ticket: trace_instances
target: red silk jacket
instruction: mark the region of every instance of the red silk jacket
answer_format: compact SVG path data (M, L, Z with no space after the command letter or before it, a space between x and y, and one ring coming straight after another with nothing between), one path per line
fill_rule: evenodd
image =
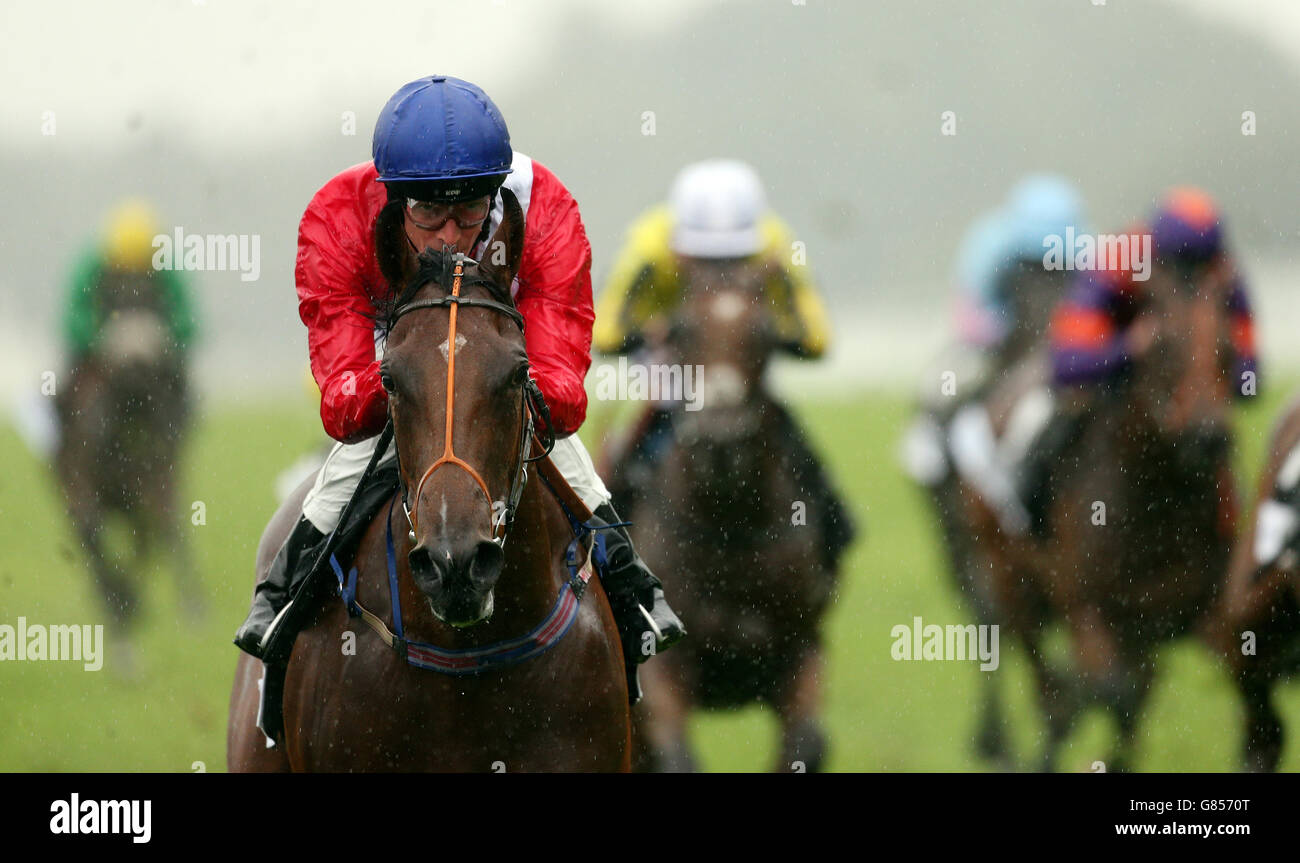
M387 395L381 386L376 355L374 316L377 302L390 297L389 287L379 271L374 242L374 223L388 197L372 163L367 162L345 170L326 183L310 201L300 223L295 274L300 316L308 330L308 347L313 375L321 393L321 417L327 434L340 441L351 444L378 434L387 419ZM591 362L590 351L594 318L590 272L591 251L576 202L559 180L544 166L517 152L505 185L517 196L526 218L525 242L520 269L511 293L525 321L526 345L532 372L547 401L558 434L574 433L585 419L587 400L583 382ZM501 213L499 198L491 216L491 231L499 224Z

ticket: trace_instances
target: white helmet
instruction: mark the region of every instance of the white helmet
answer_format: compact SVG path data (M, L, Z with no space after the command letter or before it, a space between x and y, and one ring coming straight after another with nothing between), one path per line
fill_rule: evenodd
M670 197L674 226L671 243L674 252L691 257L710 258L744 257L760 252L762 245L758 222L766 207L765 195L758 174L747 164L736 160L716 159L691 164L682 169L674 181Z

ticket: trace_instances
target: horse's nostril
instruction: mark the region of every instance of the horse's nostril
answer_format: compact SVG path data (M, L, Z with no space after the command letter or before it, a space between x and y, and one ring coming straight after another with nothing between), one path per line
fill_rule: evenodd
M504 553L500 545L493 542L480 542L477 546L471 566L471 577L477 580L493 580L499 575L504 559Z
M430 550L426 546L418 545L409 552L408 559L413 574L422 577L430 577L440 575L437 565Z
M493 582L499 574L504 560L504 554L500 546L490 541L481 541L472 548L457 552L449 549L432 549L422 545L414 547L409 554L409 560L413 575L422 579L434 578L443 581L444 587L455 590L460 586Z

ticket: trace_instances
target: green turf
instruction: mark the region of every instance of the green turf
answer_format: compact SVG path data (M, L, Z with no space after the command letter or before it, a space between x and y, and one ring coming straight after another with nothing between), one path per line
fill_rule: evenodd
M137 636L141 678L123 681L109 669L88 673L75 663L0 662L0 771L182 771L223 769L227 701L237 652L228 639L247 608L255 544L275 503L271 483L282 468L323 440L312 404L292 398L271 404L227 409L200 417L187 451L182 487L184 503L204 502L207 524L189 526L210 608L207 621L195 624L180 619L174 582L161 562L137 576L147 586L146 605ZM909 408L898 396L867 393L831 400L803 401L797 407L866 529L865 538L848 556L842 590L828 623L827 718L834 770L929 771L985 769L970 748L980 672L970 663L896 662L890 658L890 627L919 615L932 623L969 623L943 571L934 528L920 495L899 472L894 454ZM0 426L6 468L0 476L0 622L104 623L47 468L27 454L13 430ZM1234 768L1240 733L1240 710L1226 677L1202 647L1185 643L1164 651L1158 685L1140 727L1139 770L1226 770ZM775 756L776 726L769 710L753 709L698 716L693 724L704 767L711 770L765 770ZM1037 752L1039 728L1030 677L1014 650L1005 650L996 680L1010 703L1010 733L1022 760ZM1112 733L1108 720L1096 713L1080 724L1057 766L1078 771L1107 756ZM1280 385L1243 415L1239 455L1252 474L1285 388ZM1279 705L1294 728L1300 720L1300 684L1283 687ZM1300 751L1294 730L1282 766L1300 769ZM610 417L597 410L592 435Z

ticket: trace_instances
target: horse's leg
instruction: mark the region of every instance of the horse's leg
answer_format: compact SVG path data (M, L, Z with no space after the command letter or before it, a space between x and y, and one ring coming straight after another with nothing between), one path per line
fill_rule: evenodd
M91 571L112 625L120 632L128 627L138 608L138 594L126 574L107 554L103 541L103 512L96 508L75 514L76 529L80 543L87 555Z
M825 661L820 645L812 645L794 666L778 692L774 703L782 728L782 746L773 772L821 772L824 766L827 747L827 738L822 726L821 717L822 696L821 679Z
M978 755L996 765L1000 769L1007 771L1015 770L1006 741L1004 714L995 674L981 672L979 717L975 740L975 748Z
M1242 757L1244 770L1254 772L1275 772L1284 746L1284 729L1279 715L1273 703L1270 682L1266 675L1246 669L1236 674L1236 682L1244 704L1246 713L1245 738L1243 742Z
M1095 604L1079 603L1068 609L1066 615L1082 685L1091 696L1100 701L1115 716L1118 727L1118 741L1107 767L1108 772L1126 772L1131 766L1133 738L1142 705L1147 697L1154 674L1154 661L1149 653L1135 653L1123 651L1112 624Z
M1040 756L1039 769L1043 772L1052 772L1055 768L1057 752L1073 728L1080 711L1079 689L1069 676L1052 667L1042 650L1041 633L1036 632L1024 638L1025 648L1039 688L1039 705L1046 727L1046 736Z
M998 616L991 611L994 602L985 572L980 566L981 557L970 534L971 530L959 517L963 511L956 480L951 478L933 495L933 501L949 555L949 565L956 585L980 624L994 623ZM1007 749L1003 728L1002 706L994 678L990 675L983 675L974 747L979 756L1007 767Z
M1014 768L1005 734L1004 712L995 674L981 671L979 716L975 739L975 749L978 755L998 765L1001 769L1010 770ZM996 625L1001 616L997 611L997 600L985 570L979 568L973 551L964 566L968 573L967 580L970 585L970 601L979 625Z
M1006 739L1004 711L998 687L998 679L996 673L980 671L980 700L974 746L976 753L981 757L993 763L1000 769L1011 772L1015 767ZM981 616L980 623L985 624L991 619L986 616Z
M1244 652L1241 635L1249 631L1257 637L1279 636L1291 627L1283 625L1282 632L1275 631L1277 611L1287 606L1285 593L1280 593L1287 581L1274 568L1256 580L1253 561L1239 548L1235 554L1225 591L1198 633L1224 663L1240 696L1245 713L1241 755L1241 768L1253 772L1271 772L1275 770L1284 744L1284 729L1271 699L1271 683L1278 670L1259 656Z
M689 743L687 727L691 705L685 682L685 674L672 653L653 658L641 666L639 671L643 694L642 703L633 709L639 739L647 754L641 763L646 771L676 773L697 771L697 760Z
M1154 676L1154 656L1148 655L1141 657L1135 657L1133 661L1125 661L1119 670L1108 679L1105 694L1109 707L1116 717L1118 729L1117 743L1107 767L1108 772L1129 772L1133 763L1135 733L1142 707L1149 693Z
M139 608L138 592L121 566L109 557L103 543L103 512L95 508L88 511L80 512L75 516L77 532L90 564L90 568L109 619L107 646L108 650L107 664L118 677L127 680L137 679L140 673L136 649L127 634Z
M72 412L71 416L65 418L61 431L63 442L56 456L56 470L65 502L67 516L88 562L94 582L109 617L110 626L116 631L124 628L135 610L136 600L131 585L108 557L102 539L106 514L96 485L102 467L86 454L94 447L72 444L72 440L81 442L87 435L80 429L81 412Z
M142 572L148 560L150 547L156 539L156 531L145 508L138 506L127 516L132 528L132 538L133 568L138 572Z
M165 479L160 481L155 493L151 517L174 573L182 612L191 622L200 622L206 617L207 604L195 567L188 530L176 508L176 495L172 472L168 471ZM175 465L175 453L168 460Z

